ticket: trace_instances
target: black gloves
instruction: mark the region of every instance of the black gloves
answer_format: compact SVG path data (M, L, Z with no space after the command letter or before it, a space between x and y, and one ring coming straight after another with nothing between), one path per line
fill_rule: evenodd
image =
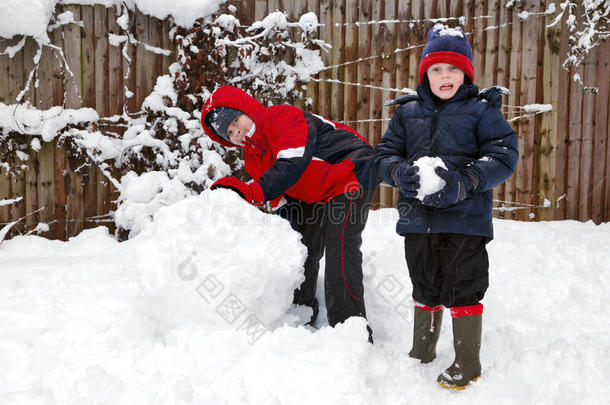
M400 162L392 169L392 179L402 194L408 197L414 197L417 195L420 184L419 182L420 178L417 174L419 167L410 165L406 162Z
M424 197L423 204L426 205L438 208L446 208L464 200L478 185L478 179L473 175L466 174L456 170L451 170L449 171L441 167L436 167L435 171L437 175L446 181L446 185L439 191Z

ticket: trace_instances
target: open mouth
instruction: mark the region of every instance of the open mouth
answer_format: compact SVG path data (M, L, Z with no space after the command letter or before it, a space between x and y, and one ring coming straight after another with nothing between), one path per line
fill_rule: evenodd
M451 91L453 89L453 85L451 84L443 84L445 85L441 85L440 88L441 91Z

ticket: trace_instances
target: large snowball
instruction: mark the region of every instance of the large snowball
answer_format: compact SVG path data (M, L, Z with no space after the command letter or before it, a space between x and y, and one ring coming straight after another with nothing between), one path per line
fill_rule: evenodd
M446 182L436 174L435 167L442 167L448 169L441 158L424 156L416 160L413 164L419 167L420 185L416 198L422 201L425 196L438 192L445 186Z
M139 235L127 242L132 245L144 296L141 309L158 319L160 328L172 328L184 321L195 321L216 330L236 329L249 322L258 322L268 328L275 327L292 304L293 292L303 280L303 265L307 251L300 241L300 235L291 228L288 222L278 216L266 214L248 204L234 192L222 189L213 191L207 190L200 195L158 210L154 216L154 221L148 224Z

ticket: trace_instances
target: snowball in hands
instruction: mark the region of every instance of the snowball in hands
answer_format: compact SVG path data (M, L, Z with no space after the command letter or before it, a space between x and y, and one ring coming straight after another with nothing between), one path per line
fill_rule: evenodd
M445 186L446 182L436 174L435 167L439 166L448 169L441 158L424 156L414 161L413 165L419 167L420 185L416 198L423 201L424 197L437 192Z

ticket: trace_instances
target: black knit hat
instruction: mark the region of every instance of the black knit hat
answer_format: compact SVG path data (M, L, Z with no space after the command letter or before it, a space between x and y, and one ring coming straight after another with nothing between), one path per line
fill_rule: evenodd
M213 109L203 118L207 126L211 129L220 137L230 142L231 142L227 134L228 127L237 117L244 113L239 110L228 107L221 106Z

